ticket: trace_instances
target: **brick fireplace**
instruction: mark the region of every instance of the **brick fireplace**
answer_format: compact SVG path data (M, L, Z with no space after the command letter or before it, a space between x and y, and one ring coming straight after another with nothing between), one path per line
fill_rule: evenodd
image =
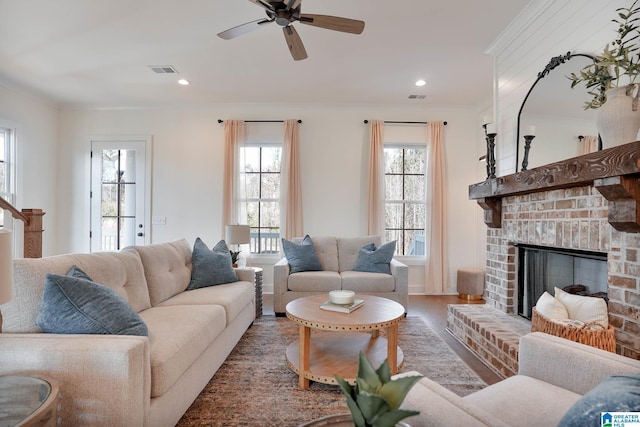
M488 305L504 313L515 313L517 306L517 257L516 244L524 244L607 253L609 312L610 323L616 328L617 353L640 360L640 141L628 144L511 175L492 179L470 186L470 199L476 199L485 212L485 221L488 225L485 298Z

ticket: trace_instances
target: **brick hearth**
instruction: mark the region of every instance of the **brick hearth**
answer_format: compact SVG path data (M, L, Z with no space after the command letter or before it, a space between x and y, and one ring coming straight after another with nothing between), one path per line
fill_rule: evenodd
M497 309L483 305L460 305L448 305L447 322L447 327L454 337L465 345L498 374L504 377L508 377L516 374L518 369L518 346L520 337L530 332L531 323L525 319L515 315L511 315Z

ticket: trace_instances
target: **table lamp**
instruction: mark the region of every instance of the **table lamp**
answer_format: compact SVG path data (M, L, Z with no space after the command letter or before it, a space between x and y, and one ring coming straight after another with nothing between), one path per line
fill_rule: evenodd
M236 257L240 254L240 245L250 243L250 226L246 225L225 225L225 233L226 237L225 240L228 245L237 245ZM237 258L236 260L233 264L237 263ZM232 253L232 259L233 257L233 250Z
M12 233L8 230L0 229L0 304L5 303L12 299L13 289L13 283L12 264L13 260L12 251ZM0 311L0 334L2 331L2 314Z

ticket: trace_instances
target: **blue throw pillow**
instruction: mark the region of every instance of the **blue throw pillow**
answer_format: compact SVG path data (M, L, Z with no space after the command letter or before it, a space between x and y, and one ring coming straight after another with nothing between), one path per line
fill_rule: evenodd
M282 238L283 251L290 267L290 273L309 271L321 271L322 267L317 254L316 250L310 237L306 235L300 245Z
M140 317L123 298L110 288L92 281L88 277L82 270L74 266L67 275L47 274L42 301L36 322L45 333L72 334L108 334L148 336L148 329Z
M640 374L632 375L616 375L605 378L602 382L579 399L568 411L563 417L558 425L560 427L577 427L602 426L601 421L614 412L640 412Z
M354 271L380 273L391 274L390 263L395 252L396 245L396 241L392 241L384 244L377 248L372 243L360 249L354 269Z
M219 241L211 251L199 237L195 240L192 256L192 271L191 280L187 290L192 290L222 284L240 281L233 267L230 252L224 240Z

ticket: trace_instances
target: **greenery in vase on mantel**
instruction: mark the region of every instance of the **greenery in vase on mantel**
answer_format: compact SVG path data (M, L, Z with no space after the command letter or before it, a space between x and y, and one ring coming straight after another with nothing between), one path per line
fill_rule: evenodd
M639 0L635 0L629 8L620 8L616 9L619 18L611 20L618 24L617 37L613 42L606 45L602 53L595 57L594 63L583 68L578 74L572 73L569 77L572 89L583 82L593 98L585 104L585 109L597 109L606 103L607 99L606 91L616 87L628 86L626 96L630 96L640 76L640 57L639 50L640 28L638 24L640 20L640 11ZM638 95L636 95L636 104Z

